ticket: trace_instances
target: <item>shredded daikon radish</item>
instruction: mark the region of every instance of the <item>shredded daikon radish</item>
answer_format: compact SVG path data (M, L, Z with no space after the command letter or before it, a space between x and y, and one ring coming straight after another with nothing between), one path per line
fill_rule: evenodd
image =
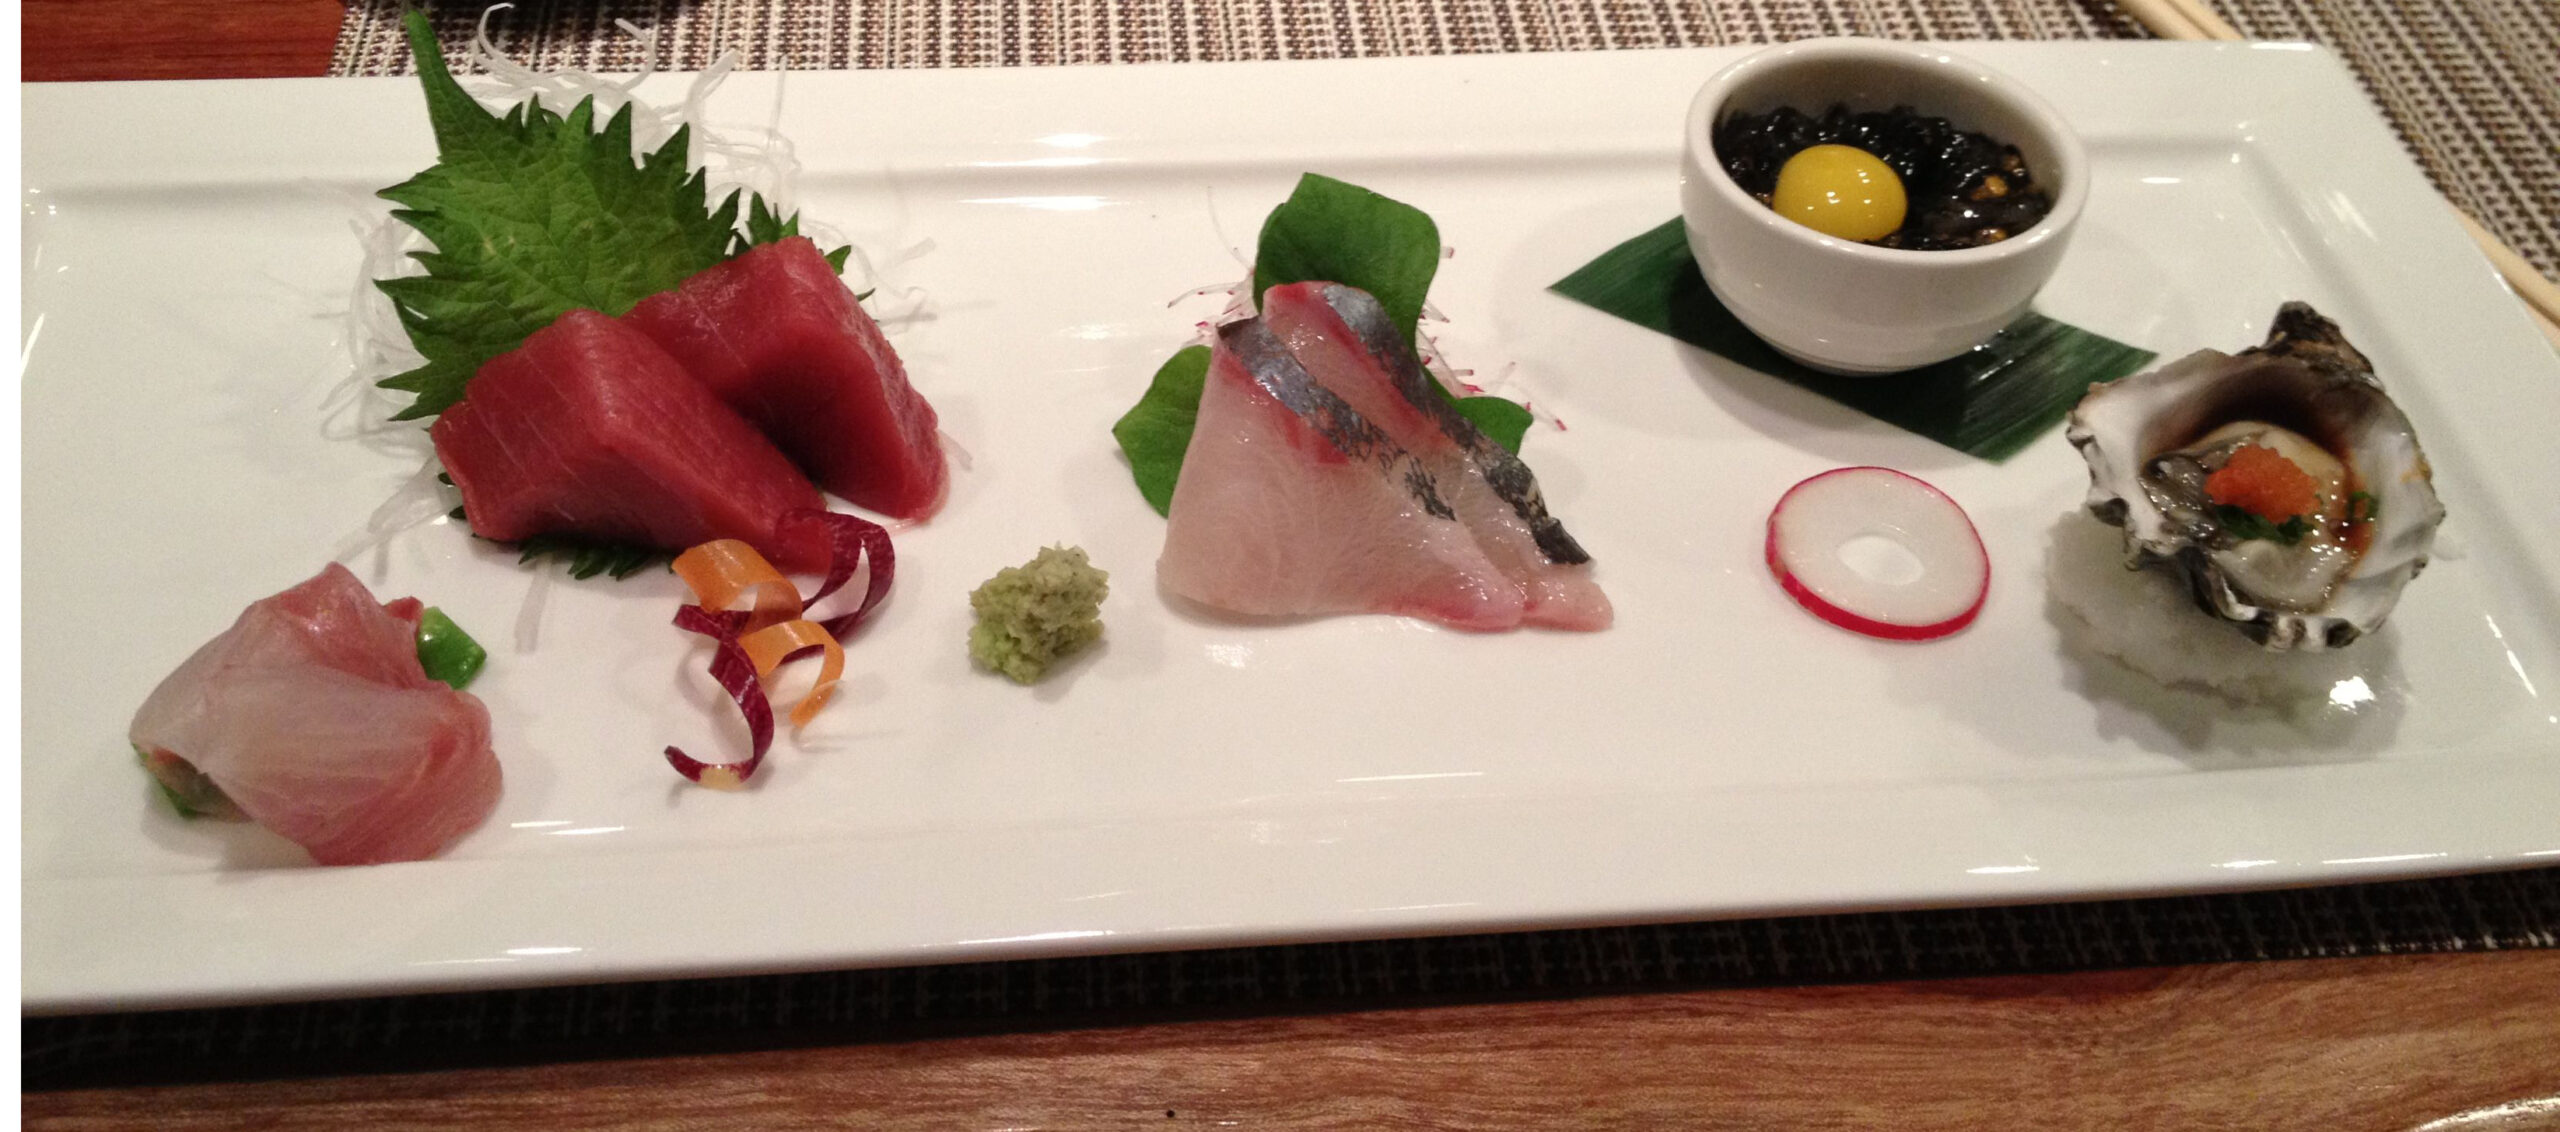
M554 571L547 569L531 570L531 579L515 625L515 649L520 654L534 653L538 646L541 625L553 585Z
M938 430L937 435L944 451L963 473L973 469L973 456L958 440L945 430Z
M371 514L363 530L343 540L331 559L342 562L382 545L400 532L447 515L458 502L458 493L440 480L441 467L430 453L416 471Z

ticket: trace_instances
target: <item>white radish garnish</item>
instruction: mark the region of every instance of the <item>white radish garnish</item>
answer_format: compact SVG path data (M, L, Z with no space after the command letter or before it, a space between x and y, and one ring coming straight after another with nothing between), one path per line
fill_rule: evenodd
M1930 640L1953 634L1975 620L1987 595L1991 568L1983 544L1966 514L1951 498L1920 479L1883 467L1852 467L1825 472L1798 483L1781 498L1769 517L1766 550L1767 564L1789 596L1818 617L1843 628L1874 637L1904 641Z

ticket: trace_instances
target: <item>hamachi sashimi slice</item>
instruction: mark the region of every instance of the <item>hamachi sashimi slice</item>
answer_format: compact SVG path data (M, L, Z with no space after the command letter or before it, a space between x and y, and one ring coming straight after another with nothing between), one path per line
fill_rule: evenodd
M894 349L810 239L793 237L753 248L693 276L675 290L643 299L624 319L673 355L692 376L760 429L822 488L865 508L898 518L923 518L938 510L947 492L948 476L935 410L914 390Z
M415 652L415 601L380 605L354 575L334 562L308 581L250 605L230 628L200 648L155 688L133 719L128 739L158 775L192 772L210 780L246 818L301 845L322 865L371 864L428 858L480 824L494 808L502 785L486 710L479 700L426 676Z
M1372 612L1417 616L1468 630L1506 630L1521 622L1520 590L1490 562L1439 497L1429 470L1344 402L1312 381L1261 323L1247 320L1220 329L1171 509L1158 580L1168 591L1221 610L1252 615L1297 615Z
M1588 631L1610 626L1613 607L1590 574L1590 557L1548 512L1535 477L1524 462L1490 438L1455 409L1378 302L1366 292L1340 284L1309 282L1274 287L1263 295L1261 319L1317 382L1344 400L1428 467L1443 497L1494 564L1522 587L1525 625Z
M574 310L482 367L459 404L447 409L430 429L438 455L463 497L465 513L474 533L503 542L556 533L678 550L719 538L746 540L784 571L823 571L831 558L822 536L804 527L785 538L776 525L789 512L824 506L823 496L763 435L691 377L650 339L623 323L593 311Z

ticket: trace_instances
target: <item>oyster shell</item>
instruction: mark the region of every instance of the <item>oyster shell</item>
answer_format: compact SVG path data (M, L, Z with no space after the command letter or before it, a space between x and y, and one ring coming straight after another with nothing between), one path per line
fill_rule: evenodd
M2090 467L2089 512L2124 529L2129 568L2158 566L2183 572L2199 605L2273 650L2341 648L2383 623L2407 581L2423 569L2444 511L2431 484L2431 471L2406 416L2385 393L2368 360L2344 340L2336 324L2301 302L2281 306L2265 343L2232 356L2209 349L2091 391L2070 415L2066 434ZM2250 517L2212 503L2203 481L2242 445L2273 446L2318 481L2321 508L2288 543L2243 526Z

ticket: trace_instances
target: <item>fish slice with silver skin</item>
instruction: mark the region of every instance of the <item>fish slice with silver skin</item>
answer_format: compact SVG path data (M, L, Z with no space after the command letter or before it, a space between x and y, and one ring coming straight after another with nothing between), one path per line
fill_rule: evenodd
M1548 510L1535 477L1527 465L1480 430L1452 404L1378 301L1363 290L1336 283L1308 282L1273 287L1262 296L1262 319L1306 372L1411 453L1432 473L1441 495L1487 555L1522 590L1525 624L1571 630L1599 630L1612 623L1612 605L1591 576L1590 557Z
M1416 616L1468 631L1497 631L1522 622L1521 590L1483 551L1444 499L1440 484L1426 464L1312 377L1259 319L1219 328L1193 434L1171 502L1165 547L1158 563L1158 581L1167 591L1220 610L1261 617L1371 612Z

